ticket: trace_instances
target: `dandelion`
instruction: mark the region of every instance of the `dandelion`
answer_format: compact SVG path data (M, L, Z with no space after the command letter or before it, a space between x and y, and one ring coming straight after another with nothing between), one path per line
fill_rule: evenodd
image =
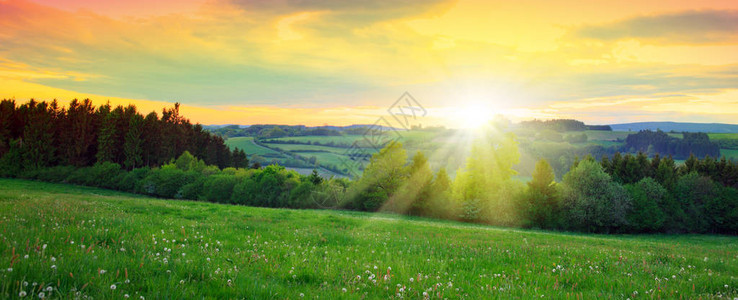
M53 288L50 286L46 288L46 291L51 292L53 291Z
M409 279L410 282L413 282L414 280L413 276L412 278L411 276Z
M299 295L301 298L305 296L303 295L305 294L301 293Z
M51 257L51 261L54 262L56 261L56 258L55 257Z
M29 256L27 253L25 256L24 254L24 259L28 259L29 257Z
M347 289L346 288L342 288L342 292L345 292L343 293L347 292Z
M19 297L21 297L21 298L26 296L28 294L24 291L20 291L19 293Z
M41 292L38 294L38 296L40 299L44 299L45 297L45 293Z
M13 268L7 268L7 272L12 272L13 270Z
M52 269L56 269L57 268L56 265L52 265L51 268Z
M116 290L117 286L114 284L113 283L110 287L111 290Z
M124 298L129 298L130 297L129 294L124 294Z

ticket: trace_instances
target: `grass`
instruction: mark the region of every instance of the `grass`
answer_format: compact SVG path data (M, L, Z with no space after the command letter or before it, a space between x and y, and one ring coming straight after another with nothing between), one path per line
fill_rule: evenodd
M738 150L734 149L720 149L720 153L721 157L724 156L728 159L738 160Z
M237 148L244 150L245 153L249 155L257 154L261 156L271 156L269 157L278 156L282 156L279 152L257 145L253 143L253 137L234 137L226 140L225 143L228 147L232 149Z
M321 151L330 153L341 154L347 153L350 149L343 147L334 147L318 145L292 144L266 143L265 143L268 147L273 148L279 148L286 151L295 152ZM366 148L365 151L375 152L374 148Z
M334 211L270 209L149 198L90 188L0 178L0 298L14 298L23 293L36 300L41 292L52 298L107 298L158 299L207 298L211 299L252 298L422 298L424 292L431 298L526 298L541 297L583 299L620 298L709 298L738 296L738 239L734 237L710 236L614 236L567 234L507 229L389 215Z
M730 139L738 139L738 133L708 133L710 140Z

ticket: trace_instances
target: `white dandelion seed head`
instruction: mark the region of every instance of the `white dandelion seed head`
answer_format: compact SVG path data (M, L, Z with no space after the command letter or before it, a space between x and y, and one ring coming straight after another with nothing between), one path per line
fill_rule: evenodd
M110 287L111 290L116 290L117 286L114 284L113 283Z

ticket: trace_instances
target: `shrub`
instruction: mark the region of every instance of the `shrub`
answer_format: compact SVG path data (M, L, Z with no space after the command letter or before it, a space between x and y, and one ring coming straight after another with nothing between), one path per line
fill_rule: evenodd
M53 182L57 183L66 182L67 178L75 171L75 167L71 166L54 166L56 167L47 168L39 170L35 179L49 182Z
M202 195L204 196L204 199L212 202L227 203L231 202L232 195L234 187L238 182L237 177L233 175L214 175L207 178L204 182Z
M180 193L182 187L192 182L197 178L198 174L193 171L184 171L171 165L166 165L158 169L153 169L143 181L142 188L144 193L155 196L166 198L177 198L181 199L183 195Z
M144 167L131 170L133 171L128 172L123 176L118 184L119 189L123 191L130 192L140 192L140 187L144 178L148 175L151 170L149 167Z

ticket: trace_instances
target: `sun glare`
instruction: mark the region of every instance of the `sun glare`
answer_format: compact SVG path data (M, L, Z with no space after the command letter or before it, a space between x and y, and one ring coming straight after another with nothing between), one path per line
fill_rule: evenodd
M460 108L455 116L456 121L460 127L470 129L477 129L487 124L492 118L495 113L489 104L481 102L476 102L474 103L468 103Z

